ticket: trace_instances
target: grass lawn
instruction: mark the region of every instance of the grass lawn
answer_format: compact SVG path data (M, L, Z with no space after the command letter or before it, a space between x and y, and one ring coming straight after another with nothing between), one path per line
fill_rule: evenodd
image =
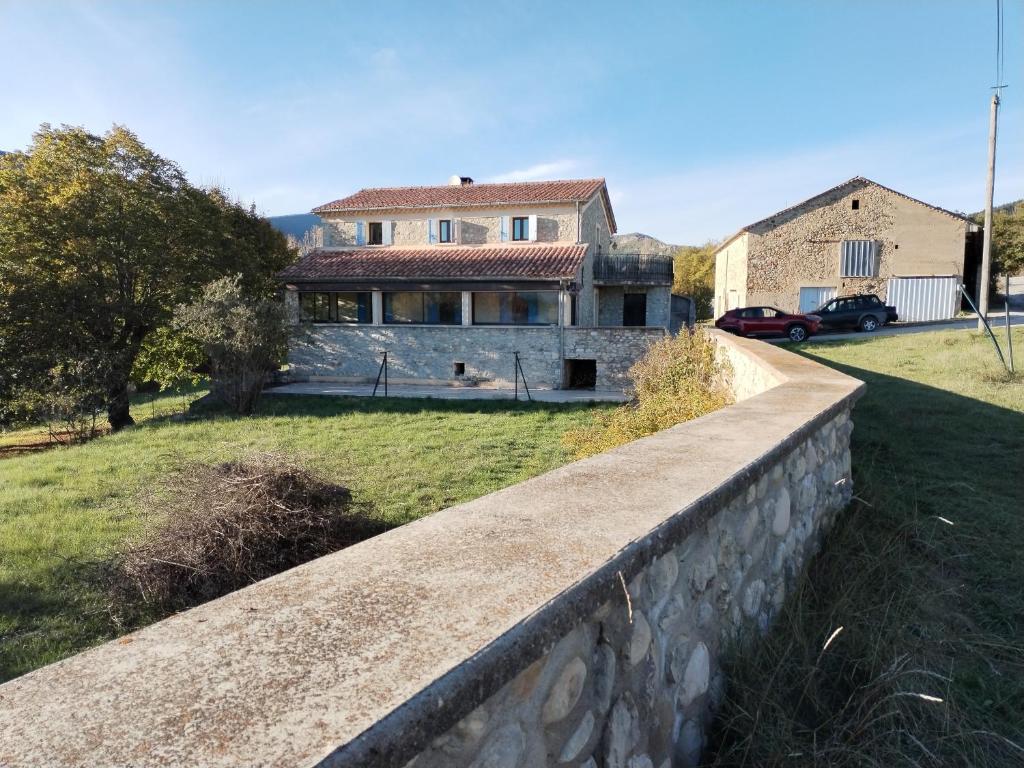
M139 494L166 472L188 461L216 462L259 451L282 451L351 489L355 500L369 504L375 517L392 524L400 524L534 476L569 461L560 441L565 430L587 421L595 410L609 406L518 404L488 401L462 402L428 400L266 396L254 418L219 416L195 421L174 421L159 415L182 407L179 398L165 398L133 408L139 426L82 445L0 460L0 680L8 679L117 635L105 607L103 593L93 576L96 564L140 524Z
M1024 389L1024 375L1007 378L987 338L966 330L801 345L795 351L868 382L867 392L854 411L853 464L855 501L842 517L766 643L734 667L726 705L718 721L716 765L837 765L841 766L1024 765ZM1014 336L1019 370L1024 367L1024 329ZM825 641L838 627L844 627L824 652Z

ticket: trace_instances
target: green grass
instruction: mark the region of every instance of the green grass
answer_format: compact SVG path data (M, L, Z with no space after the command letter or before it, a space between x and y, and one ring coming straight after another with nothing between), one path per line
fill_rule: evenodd
M716 726L716 765L834 765L839 766L1024 765L1024 418L1024 375L1006 376L988 339L974 332L952 331L803 345L795 351L868 382L867 392L855 408L852 444L855 501L842 516L767 641L732 666L730 694ZM1024 330L1014 336L1018 360L1024 365ZM837 627L844 628L824 653L823 643ZM941 703L920 698L917 692L941 698Z
M485 401L463 402L428 400L266 396L254 418L215 415L200 420L176 421L158 415L163 411L180 410L180 398L158 398L155 419L150 405L135 406L139 426L86 444L0 460L0 679L7 679L115 636L119 630L111 621L94 568L140 525L139 496L165 473L188 461L215 462L254 452L284 452L351 489L356 501L367 503L376 518L397 525L544 472L569 460L561 443L563 433L606 406L552 406Z

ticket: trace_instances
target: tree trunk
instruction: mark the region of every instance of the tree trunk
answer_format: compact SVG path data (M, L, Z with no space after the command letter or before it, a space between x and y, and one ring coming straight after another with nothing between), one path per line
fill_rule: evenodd
M125 427L131 426L136 423L130 413L130 405L127 381L115 385L110 389L108 397L108 421L112 430L116 432Z

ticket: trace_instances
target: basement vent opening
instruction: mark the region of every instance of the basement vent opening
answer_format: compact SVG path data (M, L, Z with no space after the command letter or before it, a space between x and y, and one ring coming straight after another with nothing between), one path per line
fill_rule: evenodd
M455 377L456 376L465 376L465 362L454 362L453 367Z
M852 209L855 210L859 210L859 199L853 199L852 202Z
M588 359L566 359L564 363L564 380L566 388L573 389L594 389L596 385L596 360Z

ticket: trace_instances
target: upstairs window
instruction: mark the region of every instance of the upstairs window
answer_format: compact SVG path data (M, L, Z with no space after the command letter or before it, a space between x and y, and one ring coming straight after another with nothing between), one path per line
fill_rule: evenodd
M872 277L877 275L878 267L878 242L873 240L846 240L841 242L841 277Z
M379 245L383 244L383 222L369 222L368 227L368 245Z
M452 243L452 221L447 219L443 220L439 220L438 225L438 238L441 243Z
M859 199L854 198L853 200L852 198L852 210L859 210L860 203Z
M512 241L525 241L529 240L529 217L512 217Z

